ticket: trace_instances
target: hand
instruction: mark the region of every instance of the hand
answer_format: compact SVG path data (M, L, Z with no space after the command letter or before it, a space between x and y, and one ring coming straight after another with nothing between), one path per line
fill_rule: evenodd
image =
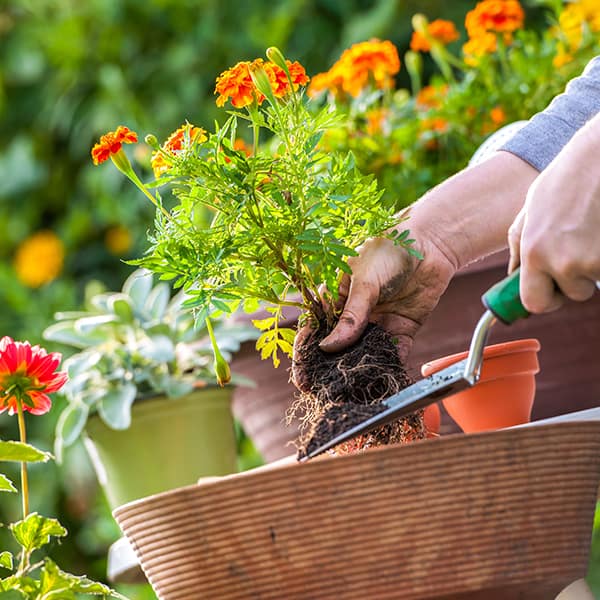
M530 187L523 207L509 230L509 244L511 253L510 270L521 264L521 299L526 309L533 313L549 312L561 306L567 298L577 301L587 300L594 294L597 282L600 278L600 162L598 158L598 140L600 136L600 121L596 120L596 138L588 132L582 132L573 138L551 164L541 173Z
M399 229L411 228L411 236L418 240L418 247L424 256L423 260L414 257L388 239L371 239L358 249L359 255L348 260L352 271L352 276L344 274L339 289L340 300L343 310L336 328L321 342L321 348L328 352L339 351L357 341L370 320L376 322L397 339L400 358L405 360L410 350L416 332L434 308L456 270L456 266L444 252L422 232L414 231L409 222L399 224Z

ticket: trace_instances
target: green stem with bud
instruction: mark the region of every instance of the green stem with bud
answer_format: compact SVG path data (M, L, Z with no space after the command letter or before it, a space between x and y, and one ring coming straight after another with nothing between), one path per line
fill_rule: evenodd
M213 350L214 360L214 369L218 384L222 387L230 381L231 375L229 365L220 352L214 333L211 321L208 317L205 320L207 329Z
M139 178L133 169L129 160L122 149L110 156L112 161L118 169L136 185L140 190L155 206L161 210L164 216L170 218L168 211L164 208L148 190L147 188Z

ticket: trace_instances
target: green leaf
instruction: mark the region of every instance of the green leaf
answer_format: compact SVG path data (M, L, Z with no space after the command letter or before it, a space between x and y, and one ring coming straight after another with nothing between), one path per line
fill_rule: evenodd
M4 551L0 553L0 567L3 567L7 569L12 570L13 568L13 554L7 551Z
M74 355L65 360L63 364L64 369L67 371L70 379L87 372L93 367L97 365L102 358L102 354L96 351L88 350Z
M56 434L61 440L62 445L66 447L71 445L79 438L88 418L89 408L84 402L71 404L64 409L59 418L56 427ZM60 463L61 457L58 458Z
M16 581L16 578L12 577L7 580L0 580L0 600L23 600L25 597L19 592L14 589L6 588L7 591L1 591L4 583L8 586L13 586L13 581Z
M78 576L62 571L51 559L46 558L43 566L40 572L40 587L39 591L40 597L50 600L50 599L61 600L73 597L76 593L96 595L112 595L112 590L103 584L92 580L84 576Z
M46 462L53 457L51 454L40 450L31 445L15 441L4 441L0 440L0 461L25 462Z
M0 473L0 492L8 492L12 493L18 491L16 487L15 487L10 479L4 475Z
M137 392L137 388L135 384L128 382L108 391L102 398L98 406L98 411L101 417L108 426L116 430L124 430L130 427L131 421L131 406L135 399Z
M16 541L28 551L32 551L40 548L49 543L51 536L58 537L63 537L67 535L67 531L56 519L44 517L34 512L29 515L26 519L14 523L9 526Z
M131 299L126 294L114 293L109 299L109 307L120 320L125 323L131 323L134 319L134 311Z
M87 334L94 334L104 340L104 335L97 331L102 325L117 322L118 319L116 315L110 314L103 314L101 315L96 315L85 317L78 319L74 322L74 332L84 335Z
M152 289L153 283L152 273L149 271L144 269L140 269L133 272L124 283L122 287L123 293L128 295L131 299L136 309L142 310Z
M101 342L105 340L105 336L95 331L84 333L75 330L74 325L72 321L54 323L44 330L43 335L44 339L72 346L76 348L83 349Z
M164 335L156 335L143 341L139 348L139 352L143 357L156 362L170 362L175 360L175 346L172 340L168 337Z
M168 284L161 282L156 285L149 295L145 304L145 308L150 314L153 319L161 319L164 315L170 300L170 289Z

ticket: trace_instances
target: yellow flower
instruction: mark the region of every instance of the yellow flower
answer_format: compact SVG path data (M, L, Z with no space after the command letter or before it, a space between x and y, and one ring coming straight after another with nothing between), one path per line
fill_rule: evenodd
M121 225L116 225L107 229L104 239L105 247L113 254L119 256L128 252L132 245L132 239L129 230Z
M565 38L570 49L576 49L580 46L583 36L583 25L586 19L586 15L583 8L580 4L573 3L566 6L559 16L559 27Z
M471 66L477 66L481 58L486 54L495 52L497 48L497 39L495 34L490 32L480 34L480 35L471 39L463 45L463 51L465 63Z
M36 288L52 281L59 275L62 269L64 260L64 247L61 241L52 231L43 230L35 233L21 243L16 251L13 264L18 278L23 284L29 287Z

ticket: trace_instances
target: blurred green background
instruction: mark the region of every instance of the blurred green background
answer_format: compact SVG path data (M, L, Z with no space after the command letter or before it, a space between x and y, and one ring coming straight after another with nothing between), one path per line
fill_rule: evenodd
M217 115L213 93L215 76L238 61L263 56L265 48L276 44L290 59L302 62L309 75L327 70L343 49L355 42L377 37L393 41L402 57L411 37L410 17L416 12L454 20L459 27L475 1L411 0L179 0L0 0L0 325L0 334L37 343L55 311L75 309L81 302L85 284L94 278L117 290L132 269L122 261L141 255L153 217L153 208L113 167L93 167L89 151L100 135L123 123L143 136L151 132L162 140L186 120L209 129ZM53 555L62 567L104 581L107 548L120 534L96 485L83 449L76 445L63 466L47 465L32 469L32 507L43 514L57 516L71 533L63 543L53 548ZM58 406L46 418L30 421L32 443L50 451ZM261 461L240 430L240 461L243 469ZM1 497L0 522L19 519L16 500ZM0 438L16 439L16 422L3 413L0 417ZM147 587L120 587L131 599L155 598ZM539 9L528 6L528 19L539 19ZM400 87L409 85L404 69L397 80Z

